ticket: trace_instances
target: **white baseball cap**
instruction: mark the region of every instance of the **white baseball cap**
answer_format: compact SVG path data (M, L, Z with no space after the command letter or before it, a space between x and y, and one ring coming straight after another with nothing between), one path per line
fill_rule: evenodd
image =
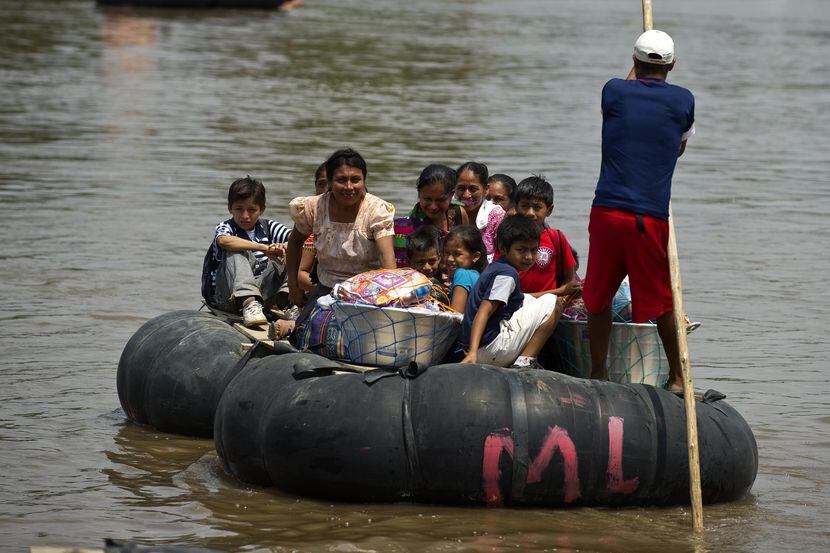
M634 54L635 58L643 62L660 65L667 65L672 63L674 59L674 43L671 37L665 32L658 30L650 30L641 34L635 43L634 48Z

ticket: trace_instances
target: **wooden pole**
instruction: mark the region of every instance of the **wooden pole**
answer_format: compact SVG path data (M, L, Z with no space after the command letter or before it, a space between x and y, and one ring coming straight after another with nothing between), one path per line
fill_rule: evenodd
M653 30L652 5L652 0L642 0L643 16L643 31Z
M675 230L673 220L671 205L669 205L669 233L668 254L673 303L674 316L683 381L688 453L690 484L690 492L693 520L693 527L695 531L703 531L703 513L695 398L685 324L681 280ZM642 0L643 18L643 31L653 30L652 5L652 0Z

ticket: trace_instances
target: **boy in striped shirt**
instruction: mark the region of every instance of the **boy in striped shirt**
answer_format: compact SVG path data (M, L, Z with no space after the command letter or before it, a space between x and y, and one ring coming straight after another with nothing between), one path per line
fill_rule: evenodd
M278 293L282 290L287 299L285 263L286 243L291 230L278 222L261 217L266 207L264 185L259 181L248 176L235 180L230 186L228 194L228 210L232 217L216 226L212 245L213 257L213 269L210 276L211 285L205 297L212 306L231 312L242 313L244 326L255 326L267 323L262 306L269 307L277 303Z

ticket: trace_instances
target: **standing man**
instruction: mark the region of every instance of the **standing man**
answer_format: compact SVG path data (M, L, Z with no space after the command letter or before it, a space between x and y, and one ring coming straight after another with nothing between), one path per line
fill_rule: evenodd
M667 75L674 67L674 43L669 35L659 30L650 30L640 35L634 46L634 65L626 80L612 79L605 84L602 93L602 162L589 222L589 256L583 295L588 317L593 379L607 379L607 357L612 320L611 301L625 275L629 275L632 300L632 317L635 323L656 319L659 333L670 367L667 389L682 390L682 380L674 317L667 250L669 230L668 221L672 176L678 157L684 153L687 139L694 134L694 97L689 90L666 82Z

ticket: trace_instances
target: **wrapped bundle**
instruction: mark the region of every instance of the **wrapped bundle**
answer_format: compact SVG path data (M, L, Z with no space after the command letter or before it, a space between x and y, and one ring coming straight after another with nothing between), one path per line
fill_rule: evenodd
M429 299L431 284L427 277L411 268L400 268L398 269L383 269L370 271L358 274L335 286L332 295L338 300L351 303L358 303L381 307L390 306L400 307L423 304Z
M393 367L405 366L412 361L426 365L439 364L457 338L460 331L462 316L456 313L436 311L425 307L379 307L362 303L354 303L343 301L334 301L331 306L342 333L343 343L352 362L367 365Z
M333 301L320 300L320 304L332 309L342 336L342 350L348 352L348 360L358 364L389 367L403 366L412 361L428 365L440 362L460 332L460 314L442 312L437 302L431 300L432 283L421 273L409 268L375 270L358 274L335 287L332 293Z

